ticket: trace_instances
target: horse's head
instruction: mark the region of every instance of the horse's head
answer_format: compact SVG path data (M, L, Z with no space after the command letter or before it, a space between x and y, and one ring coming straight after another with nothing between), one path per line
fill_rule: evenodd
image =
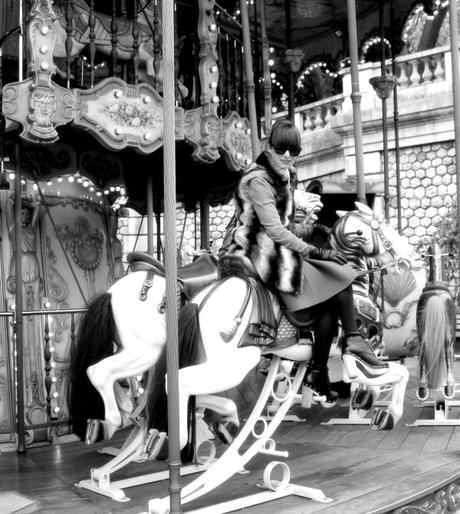
M419 258L410 243L393 228L386 220L375 215L369 207L359 202L355 202L356 210L352 211L337 211L339 218L332 231L330 241L333 248L345 254L371 258L376 257L391 261L406 261L412 267L420 266Z

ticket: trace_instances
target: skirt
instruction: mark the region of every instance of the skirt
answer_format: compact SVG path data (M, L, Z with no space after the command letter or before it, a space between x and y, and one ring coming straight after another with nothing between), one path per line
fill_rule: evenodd
M347 264L342 265L331 261L325 261L308 259L303 261L303 285L301 294L279 293L288 311L293 312L311 307L321 303L336 295L350 285L360 273Z

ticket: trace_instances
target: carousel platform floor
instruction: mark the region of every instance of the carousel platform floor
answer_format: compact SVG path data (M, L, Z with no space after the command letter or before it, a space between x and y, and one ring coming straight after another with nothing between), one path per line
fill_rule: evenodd
M416 407L415 389L416 361L410 358L406 363L412 372L406 395L404 415L397 426L389 432L374 431L363 425L323 425L329 418L346 418L349 412L346 405L325 409L316 406L307 411L297 406L292 410L307 419L304 423L283 422L274 436L278 449L289 451L288 463L291 471L291 483L320 489L334 501L326 504L291 496L238 511L253 514L295 513L348 514L373 514L398 511L403 514L402 506L424 505L424 510L413 510L409 512L456 512L460 478L460 426L405 426L417 419L433 419L433 407ZM3 451L0 455L0 514L35 512L47 513L66 512L74 514L122 513L126 514L146 512L149 499L168 495L168 481L128 488L124 492L132 499L124 504L73 485L78 481L88 479L90 468L102 466L109 458L95 451L103 444L88 447L77 441L63 444L31 448L23 455ZM258 493L264 467L273 458L258 456L246 466L250 474L238 474L206 497L184 506L183 512ZM263 375L253 371L238 389L228 394L238 402L243 417L250 411L263 381ZM131 464L113 477L117 480L166 468L164 461L140 464ZM28 505L4 503L9 493L17 493L22 501L29 500ZM433 497L433 493L442 489L451 495L452 502L441 504L440 495ZM452 408L449 416L460 420L460 408ZM455 362L456 377L460 379L460 362ZM112 443L122 444L123 438L121 432ZM184 485L194 479L192 474L182 479ZM209 513L215 514L211 506Z

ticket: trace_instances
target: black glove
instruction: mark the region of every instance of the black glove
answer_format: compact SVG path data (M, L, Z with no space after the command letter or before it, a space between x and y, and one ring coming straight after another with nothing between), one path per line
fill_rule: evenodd
M343 264L347 263L346 257L342 254L332 249L320 249L313 246L309 253L309 257L312 259L321 260L327 260L335 262L339 264Z

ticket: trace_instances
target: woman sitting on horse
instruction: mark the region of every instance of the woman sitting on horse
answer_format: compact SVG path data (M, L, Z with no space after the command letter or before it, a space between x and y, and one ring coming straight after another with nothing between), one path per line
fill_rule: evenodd
M307 368L304 384L318 394L326 396L326 406L333 406L338 395L330 389L327 364L330 349L340 318L345 336L341 353L351 355L372 373L384 372L388 366L374 355L359 332L355 320L351 285L357 275L342 254L331 249L321 249L306 242L294 234L294 206L293 195L296 182L295 161L301 150L301 140L299 132L293 123L287 120L278 120L272 127L267 146L241 179L236 194L235 224L227 234L223 249L225 254L238 255L249 259L264 284L277 291L285 306L301 324L314 319L313 326L315 341L312 358Z

